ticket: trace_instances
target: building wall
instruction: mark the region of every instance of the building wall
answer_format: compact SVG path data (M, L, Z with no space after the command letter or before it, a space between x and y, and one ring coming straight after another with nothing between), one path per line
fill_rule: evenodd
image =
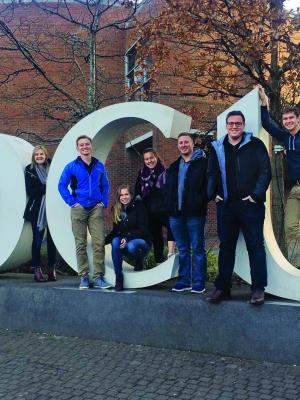
M33 144L45 143L53 154L57 145L72 123L60 124L56 121L47 118L43 105L49 102L55 102L56 96L52 91L22 99L10 100L4 99L0 100L1 111L0 115L1 131L13 135L19 135ZM129 183L134 186L138 171L142 166L142 158L136 149L127 150L124 145L129 141L149 131L153 131L153 146L158 152L163 163L167 168L178 156L176 140L164 138L161 132L149 124L144 124L136 128L124 132L115 143L107 160L106 165L111 186L109 207L106 211L106 226L108 231L112 224L111 208L117 188L121 183ZM113 85L104 82L101 87L105 93L107 100L101 103L101 107L118 102L122 102L125 98L124 85L124 57L107 58L106 56L115 54L124 55L126 51L137 38L135 30L121 31L111 29L101 37L101 48L99 48L99 54L106 57L99 59L99 63L105 71L108 82L113 81ZM205 113L210 113L210 103L196 97L168 96L160 94L153 97L152 101L158 102L172 107L183 112L189 113L193 107ZM31 27L31 32L33 36L39 31L44 29L48 22L40 11L33 7L23 6L14 17L13 26L18 26L24 20L35 20ZM36 86L41 85L43 81L34 74L22 74L7 85L7 97L12 94L16 95L26 87L30 88L34 80ZM51 63L45 63L44 66L50 70L53 78L59 80L62 75L66 77L75 73L74 69ZM155 16L164 2L160 0L145 1L144 7L138 15ZM210 237L216 237L215 214L214 205L209 205L207 233ZM84 99L86 90L82 81L78 79L74 84L73 94L77 93L80 99ZM12 59L10 53L6 52L1 58L5 58L7 68L17 62L22 68L25 64L20 58ZM55 32L60 33L66 31L66 26L59 20L54 18L52 22L55 26ZM207 124L200 125L200 120L194 119L192 127L198 129L207 129L212 119L208 118ZM56 54L66 56L66 50L61 45L57 45ZM75 35L79 36L84 34L72 27ZM221 109L222 104L215 106L214 110ZM111 15L106 18L114 19L116 15ZM0 63L0 75L4 65Z
M12 12L6 11L6 17L1 16L20 41L24 41L28 44L28 48L37 60L42 70L46 71L48 77L77 100L83 109L82 115L77 115L76 110L70 106L72 102L68 97L53 89L41 75L31 70L32 66L22 58L18 52L9 50L1 50L0 75L0 82L7 80L1 87L2 96L0 102L1 110L0 117L1 131L9 134L18 135L36 144L42 141L46 144L51 146L53 151L67 130L87 112L87 84L89 51L87 45L87 31L76 24L71 24L56 16L49 16L33 5L20 5ZM98 108L124 100L124 63L125 31L109 28L98 33L97 40L97 78L98 82L96 95ZM108 24L122 17L123 13L121 6L102 15L101 24ZM70 2L70 9L74 17L84 21L88 18L88 10ZM13 43L0 34L0 46L14 48ZM74 53L76 57L76 64L72 62ZM51 111L55 118L48 117ZM4 4L0 10L3 14ZM16 74L16 64L18 69Z

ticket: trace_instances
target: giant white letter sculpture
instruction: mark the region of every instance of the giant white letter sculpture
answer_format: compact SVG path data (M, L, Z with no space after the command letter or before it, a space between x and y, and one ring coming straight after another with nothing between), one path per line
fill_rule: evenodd
M48 222L55 243L62 256L73 269L77 271L75 252L75 246L71 228L70 211L59 195L57 188L58 180L65 164L77 156L75 145L76 138L82 134L88 134L93 140L95 156L105 162L112 146L121 132L140 123L149 122L155 126L167 137L176 138L181 131L188 131L191 123L191 118L169 107L155 103L141 102L131 102L113 105L94 112L77 123L66 135L59 146L54 156L49 173L47 185L47 198L46 202ZM32 150L32 146L22 139L0 134L1 155L0 160L0 226L1 238L0 271L12 269L30 258L31 230L22 218L26 202L26 196L23 169L30 161ZM282 297L295 300L300 300L300 272L285 259L278 246L273 232L270 209L270 191L267 195L264 235L267 254L268 280L267 292ZM269 148L269 135L261 128L259 103L257 88L228 109L218 117L218 136L222 136L225 132L225 116L232 109L243 111L246 117L246 130L251 131L263 140ZM151 270L133 273L131 268L125 266L125 287L130 288L144 287L160 283L177 275L178 260L173 257ZM240 234L237 250L235 270L245 281L250 282L250 272L248 256L243 238ZM106 252L107 278L110 283L114 284L114 275L109 248ZM89 244L89 259L92 264L91 248Z
M282 297L295 300L300 300L300 271L290 264L284 256L279 248L273 232L271 213L270 190L267 191L266 216L264 227L264 234L267 257L268 281L268 285L265 291L271 294ZM269 135L261 126L260 108L258 94L258 90L255 89L233 105L220 115L217 120L218 126L218 137L225 135L225 119L228 112L232 110L240 110L245 114L246 122L245 130L252 132L262 140L269 150ZM250 282L250 270L247 249L242 234L240 234L236 255L235 270L245 281Z
M141 102L129 102L109 106L92 113L77 123L66 135L60 144L53 158L48 178L46 202L48 222L53 239L61 255L73 269L77 271L75 252L75 246L71 228L70 212L69 208L62 200L57 190L57 186L60 175L65 165L77 156L75 145L76 138L84 133L92 138L95 156L105 162L113 144L122 132L138 124L149 122L155 126L167 137L177 138L178 133L190 130L191 118L169 107L155 103ZM176 276L178 263L176 258L172 257L155 268L145 271L137 272L124 268L124 285L128 288L135 288L144 287L156 284ZM106 254L106 277L109 283L114 284L114 273L110 255L111 251L107 247ZM89 259L92 264L91 250L89 245Z
M32 237L30 225L24 221L23 216L26 203L26 194L24 176L24 169L26 165L30 163L33 146L24 140L10 135L0 134L0 147L1 151L0 164L0 227L1 237L0 241L1 245L0 258L0 271L5 271L13 269L17 267L24 262L30 260L31 254L31 243Z

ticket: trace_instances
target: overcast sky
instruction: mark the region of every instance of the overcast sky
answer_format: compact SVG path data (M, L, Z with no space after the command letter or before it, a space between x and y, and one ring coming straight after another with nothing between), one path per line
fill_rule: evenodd
M299 8L300 6L300 0L286 0L285 3L285 7L288 9L292 9L296 10L298 6Z

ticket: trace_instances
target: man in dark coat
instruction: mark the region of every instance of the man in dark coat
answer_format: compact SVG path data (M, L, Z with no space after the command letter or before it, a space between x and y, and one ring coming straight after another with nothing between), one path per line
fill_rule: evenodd
M241 111L230 111L226 118L227 135L212 143L212 149L209 161L208 176L208 198L215 201L217 205L217 223L220 242L220 249L218 262L219 266L219 273L215 281L215 289L207 298L208 302L215 303L230 298L231 278L233 272L235 260L235 251L240 229L242 230L246 244L250 263L252 286L252 295L249 303L256 305L264 304L264 290L267 283L267 276L266 257L264 245L263 228L265 213L264 202L266 198L266 191L269 185L271 177L271 168L267 150L262 141L244 130L245 124L245 117Z
M188 133L185 132L178 135L178 149L180 153L180 157L170 166L167 173L165 193L167 209L169 216L170 227L174 236L179 253L179 278L172 290L177 292L190 290L194 293L204 293L207 270L207 263L204 236L204 230L207 208L207 159L205 153L200 149L194 150L194 144L193 137ZM194 265L192 277L192 264L191 249L192 247Z

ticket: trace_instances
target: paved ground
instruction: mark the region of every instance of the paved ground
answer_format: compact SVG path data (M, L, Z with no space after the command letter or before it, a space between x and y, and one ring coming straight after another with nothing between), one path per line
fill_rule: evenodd
M300 366L285 365L236 359L197 353L104 342L97 340L61 337L42 334L32 334L0 330L0 400L15 400L19 399L30 400L38 399L77 400L101 399L110 400L118 399L141 400L193 399L250 400L300 400ZM120 336L122 331L120 326Z

